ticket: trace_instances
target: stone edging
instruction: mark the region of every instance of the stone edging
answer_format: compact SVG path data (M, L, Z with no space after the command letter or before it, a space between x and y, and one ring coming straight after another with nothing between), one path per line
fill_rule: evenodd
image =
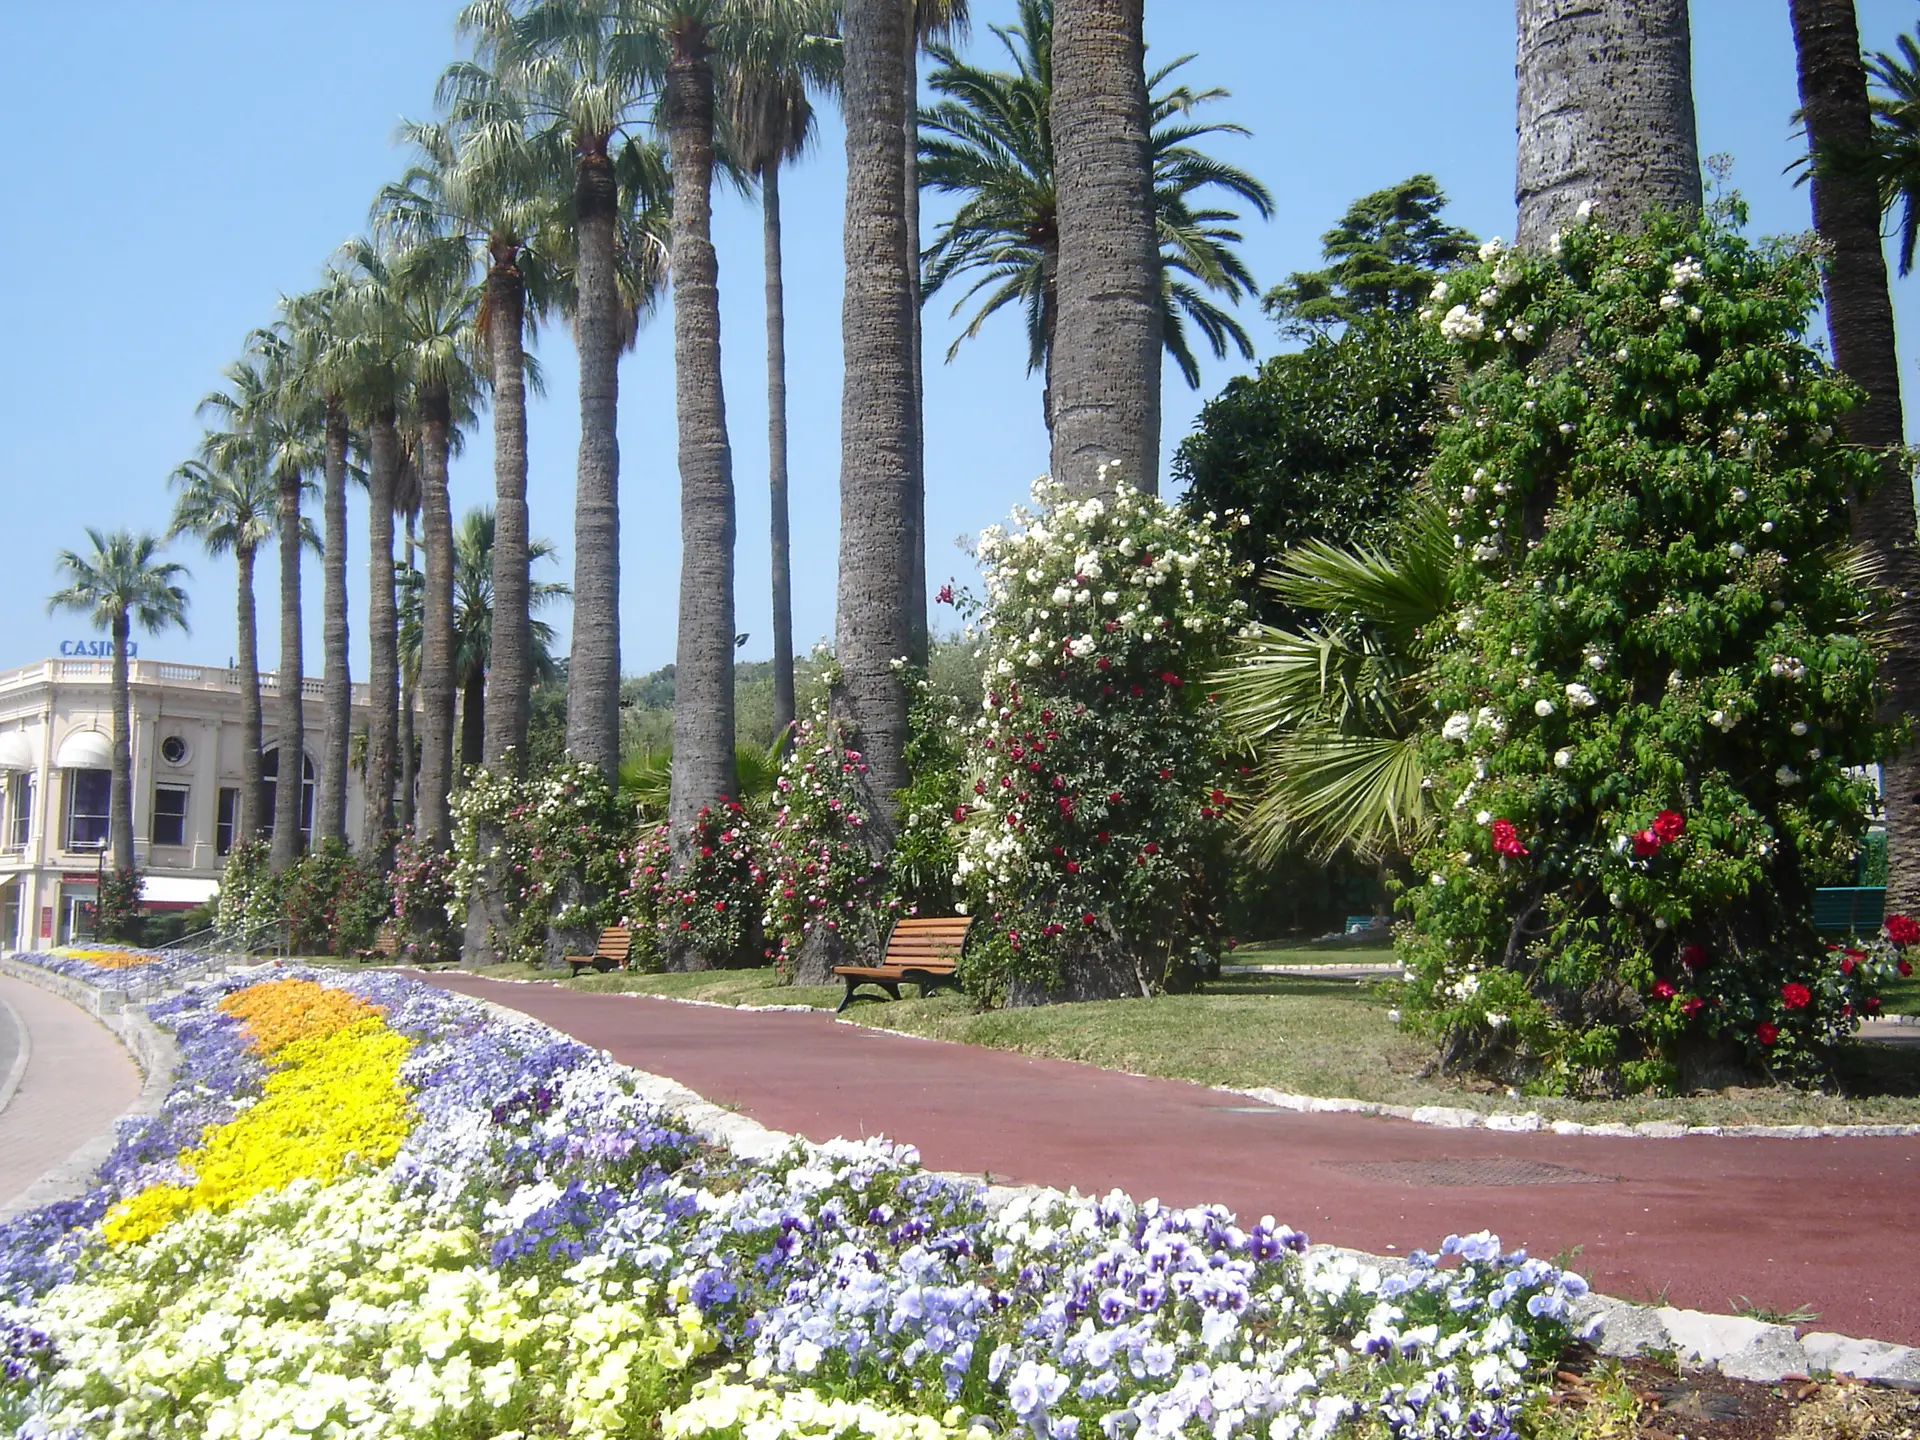
M1920 1349L1822 1332L1799 1335L1793 1327L1666 1306L1652 1307L1591 1293L1575 1307L1576 1324L1598 1317L1602 1329L1596 1345L1602 1355L1621 1357L1652 1351L1670 1351L1685 1363L1710 1368L1733 1379L1769 1382L1820 1371L1849 1375L1862 1380L1920 1381ZM775 1130L714 1104L680 1082L623 1064L643 1095L673 1115L701 1140L752 1161L776 1154L803 1137ZM1016 1198L1044 1193L1046 1187L984 1184L974 1175L933 1171L944 1179L977 1187L989 1209L999 1209ZM1317 1244L1312 1251L1331 1256L1346 1256L1388 1272L1408 1269L1405 1259ZM466 997L517 1022L552 1027L525 1012L478 997Z
M0 973L63 997L91 1014L124 1045L143 1075L142 1089L132 1104L105 1130L87 1140L63 1162L39 1178L0 1213L0 1220L85 1193L96 1171L117 1145L123 1121L157 1115L169 1091L178 1063L178 1050L171 1036L148 1020L144 1005L129 1004L121 992L103 989L0 955Z

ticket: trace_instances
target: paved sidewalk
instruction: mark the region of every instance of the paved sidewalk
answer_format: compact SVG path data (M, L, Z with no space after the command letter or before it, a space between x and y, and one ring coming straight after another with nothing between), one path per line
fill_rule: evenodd
M0 1213L47 1171L62 1163L111 1124L139 1095L141 1084L138 1069L115 1037L78 1006L26 982L0 975L0 993L24 1023L30 1047L27 1069L16 1092L0 1113Z
M528 1013L638 1068L668 1076L771 1127L813 1137L884 1135L916 1145L931 1168L1100 1192L1114 1187L1179 1204L1222 1201L1247 1218L1269 1213L1320 1240L1382 1253L1436 1244L1448 1233L1488 1228L1544 1257L1580 1247L1578 1262L1607 1294L1725 1313L1737 1296L1780 1311L1806 1303L1822 1315L1816 1329L1920 1345L1920 1138L1775 1140L1710 1137L1664 1140L1446 1130L1386 1118L1282 1112L1206 1088L837 1024L826 1013L754 1012L485 980L448 971L420 978Z

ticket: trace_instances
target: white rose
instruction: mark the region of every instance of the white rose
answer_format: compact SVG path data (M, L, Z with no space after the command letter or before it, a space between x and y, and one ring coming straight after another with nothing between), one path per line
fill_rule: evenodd
M1731 557L1736 560L1743 559L1748 553L1746 547L1739 542L1731 542L1728 547L1728 551Z
M1476 824L1484 826L1489 824L1493 818L1490 811L1482 810L1476 813L1475 820Z
M1543 698L1535 702L1534 709L1535 714L1543 719L1555 713L1556 707L1551 700Z
M1469 716L1464 712L1456 712L1447 719L1442 728L1442 734L1445 739L1457 743L1464 742L1470 734L1472 722Z
M1556 768L1565 769L1570 767L1573 759L1572 752L1566 748L1561 748L1554 753L1553 760Z

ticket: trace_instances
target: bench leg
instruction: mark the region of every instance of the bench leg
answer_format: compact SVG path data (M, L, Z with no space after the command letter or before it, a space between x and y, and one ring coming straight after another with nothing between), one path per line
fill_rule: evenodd
M892 1000L897 1001L901 999L899 982L895 981L842 976L846 989L842 1000L836 1008L835 1014L840 1013L847 1009L855 997L856 987L863 984L871 984L886 991Z

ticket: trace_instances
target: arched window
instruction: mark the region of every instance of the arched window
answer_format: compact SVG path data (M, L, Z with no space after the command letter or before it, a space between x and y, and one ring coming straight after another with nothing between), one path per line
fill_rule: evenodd
M276 809L279 751L277 747L263 751L261 758L261 790L258 813L263 817L263 837L270 840L278 818ZM300 816L301 848L304 852L310 845L314 810L316 773L311 757L303 756Z

